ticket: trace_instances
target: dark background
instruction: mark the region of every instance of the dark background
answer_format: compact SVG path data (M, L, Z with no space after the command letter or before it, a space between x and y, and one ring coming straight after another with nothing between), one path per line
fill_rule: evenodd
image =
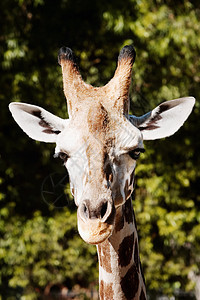
M119 51L126 44L134 44L137 52L136 62L133 69L133 80L130 94L131 100L131 112L137 115L145 113L163 101L190 95L196 97L197 101L194 110L186 123L174 136L164 140L146 143L146 152L138 163L136 189L134 205L139 230L141 259L146 279L148 292L155 300L155 294L175 295L179 299L180 292L189 292L199 298L195 284L200 276L200 237L199 148L200 140L199 135L200 123L199 112L200 60L200 11L198 1L182 1L158 0L142 1L130 0L120 1L32 0L5 0L0 2L0 167L0 292L2 299L19 299L23 296L27 299L35 299L44 293L45 287L54 282L62 284L70 289L90 288L98 283L98 267L95 247L88 246L79 238L76 227L76 209L70 194L66 172L59 161L53 159L54 145L35 142L28 138L13 120L7 106L13 100L38 105L61 117L67 117L67 109L62 87L61 69L57 62L57 54L60 47L65 46L72 48L77 57L82 76L87 82L97 86L105 84L113 75ZM51 186L52 178L55 184L61 180L61 184ZM45 194L46 190L50 190L53 194Z

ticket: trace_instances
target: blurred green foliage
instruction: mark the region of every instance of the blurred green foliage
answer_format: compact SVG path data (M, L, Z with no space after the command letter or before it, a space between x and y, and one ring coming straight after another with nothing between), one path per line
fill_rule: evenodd
M54 172L61 173L63 168L52 158L54 146L31 141L14 122L8 110L8 104L12 101L20 101L39 105L62 117L67 117L67 110L62 88L61 70L57 63L57 50L64 45L71 47L79 59L80 69L84 79L94 85L103 85L111 78L115 69L118 52L126 44L134 44L137 52L137 57L133 72L133 81L131 91L131 111L137 115L143 114L163 101L183 96L191 95L197 98L195 109L186 124L174 136L164 140L146 143L146 152L138 163L136 174L136 188L134 204L140 237L140 251L149 294L160 293L171 295L178 289L185 291L195 290L195 280L200 274L200 195L199 191L200 173L200 160L199 156L200 144L199 134L200 122L199 88L200 84L200 10L198 1L192 0L177 1L165 0L86 1L74 0L5 0L0 2L0 126L0 236L0 289L1 299L18 299L31 300L37 298L37 291L43 291L48 282L63 282L70 288L76 283L87 286L98 279L96 251L95 247L89 246L79 238L76 227L76 209L67 187L67 199L65 207L59 208L44 201L42 194L42 186L48 175Z

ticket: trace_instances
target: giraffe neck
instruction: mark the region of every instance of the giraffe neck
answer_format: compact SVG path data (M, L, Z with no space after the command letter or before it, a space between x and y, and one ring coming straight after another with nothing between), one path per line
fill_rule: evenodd
M99 261L99 291L101 300L109 300L113 299L118 300L134 300L138 299L143 300L147 299L145 285L140 263L138 244L138 237L131 198L121 207L117 208L116 217L115 228L111 237L107 240L97 246Z

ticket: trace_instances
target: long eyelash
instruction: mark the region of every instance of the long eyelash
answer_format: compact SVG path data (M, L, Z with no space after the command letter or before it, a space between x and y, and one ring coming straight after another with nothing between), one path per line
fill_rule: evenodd
M145 149L143 148L137 148L134 150L142 153L146 152L145 151Z
M143 148L137 148L129 152L130 157L135 160L139 159L140 155L140 153L144 153L145 151L145 149Z
M67 160L69 157L67 153L63 152L60 152L56 153L52 156L55 158L59 158L63 160L64 162L67 161Z

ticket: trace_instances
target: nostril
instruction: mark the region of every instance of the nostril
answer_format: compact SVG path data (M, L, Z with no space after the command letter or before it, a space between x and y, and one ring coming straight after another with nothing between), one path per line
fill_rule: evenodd
M83 211L85 218L87 218L88 220L89 216L89 211L86 205L84 203L83 207Z
M111 202L105 199L101 199L103 200L101 201L95 205L93 204L92 206L91 201L87 200L81 203L78 209L79 215L83 222L87 222L90 220L95 220L99 219L99 221L103 222L103 223L107 221L108 218L110 218L110 214L111 216L113 210L113 206Z
M100 213L101 218L102 220L105 215L107 211L108 207L108 202L104 202L106 203L103 203Z
M89 214L90 216L88 207L86 203L82 203L81 207L80 208L80 212L79 210L81 218L85 220L89 219Z
M106 177L107 182L108 182L112 183L113 179L113 175L111 165L109 164L108 163L105 169Z

